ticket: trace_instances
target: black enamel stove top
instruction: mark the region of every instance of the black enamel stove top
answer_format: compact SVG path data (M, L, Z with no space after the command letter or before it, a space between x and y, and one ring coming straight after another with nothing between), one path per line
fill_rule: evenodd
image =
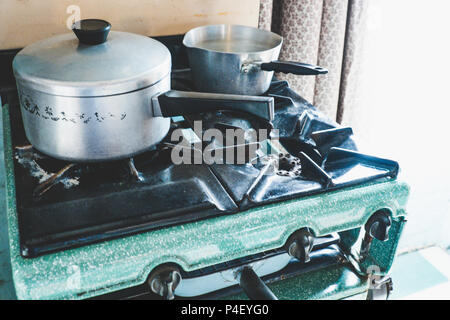
M173 118L170 131L164 141L132 159L105 163L85 164L74 164L50 158L33 149L25 138L16 93L7 97L10 109L12 141L15 148L15 170L17 205L22 251L23 257L32 257L46 253L137 233L226 214L231 214L268 203L274 203L358 184L384 177L396 177L398 170L397 162L358 153L352 137L352 128L345 128L326 118L311 105L289 88L288 83L274 79L267 94L275 97L275 117L273 123L269 123L238 113L219 112L203 114L183 118L177 117ZM246 145L258 143L258 153L246 155L247 162L243 164L172 164L171 153L174 143L170 139L172 130L182 128L192 135L194 123L202 119L202 131L213 128L223 131L230 128L279 130L276 139L268 144L266 140L246 141ZM172 75L172 89L192 90L188 69L174 71ZM237 146L217 144L217 148L232 148ZM276 152L268 156L267 148L275 148ZM278 164L275 170L274 161Z

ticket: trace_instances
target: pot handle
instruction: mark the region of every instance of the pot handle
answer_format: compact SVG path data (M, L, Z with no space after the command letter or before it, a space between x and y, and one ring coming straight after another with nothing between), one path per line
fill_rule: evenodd
M224 94L193 92L171 90L158 95L152 98L153 115L165 117L178 116L216 111L237 111L247 113L272 122L274 115L274 101L273 97L259 96L252 96Z
M268 71L272 71L284 73L291 73L297 75L313 75L324 74L328 73L328 70L319 66L312 65L300 62L284 61L275 60L267 63L262 63L260 66L261 70Z

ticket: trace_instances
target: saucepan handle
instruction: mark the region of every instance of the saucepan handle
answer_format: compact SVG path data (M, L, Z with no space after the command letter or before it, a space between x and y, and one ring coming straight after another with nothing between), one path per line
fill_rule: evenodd
M274 100L272 97L260 96L252 96L225 94L220 94L182 91L171 90L158 95L152 98L153 114L156 116L161 116L165 117L178 116L207 112L220 111L235 111L247 113L269 121L273 120L274 112Z
M261 69L267 71L272 71L284 73L291 73L297 75L315 75L324 74L328 73L328 70L319 66L312 65L300 62L284 61L275 60L267 63L263 63L260 65Z

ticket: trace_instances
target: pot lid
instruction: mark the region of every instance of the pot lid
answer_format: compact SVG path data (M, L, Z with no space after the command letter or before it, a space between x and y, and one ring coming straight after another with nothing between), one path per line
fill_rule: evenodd
M130 33L114 31L109 32L111 25L106 21L94 19L80 21L74 24L73 30L75 34L64 34L52 37L27 46L16 55L13 62L14 73L17 80L36 90L56 95L85 97L94 96L103 96L124 93L148 87L160 80L170 73L171 65L171 58L169 50L160 42L145 36Z

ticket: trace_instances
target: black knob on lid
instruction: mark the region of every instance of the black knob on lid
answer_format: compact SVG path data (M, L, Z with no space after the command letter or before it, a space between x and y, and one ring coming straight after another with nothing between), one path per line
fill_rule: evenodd
M74 23L72 27L73 31L81 43L91 45L95 45L103 43L106 41L108 34L111 28L111 24L105 20L95 19L84 19Z

